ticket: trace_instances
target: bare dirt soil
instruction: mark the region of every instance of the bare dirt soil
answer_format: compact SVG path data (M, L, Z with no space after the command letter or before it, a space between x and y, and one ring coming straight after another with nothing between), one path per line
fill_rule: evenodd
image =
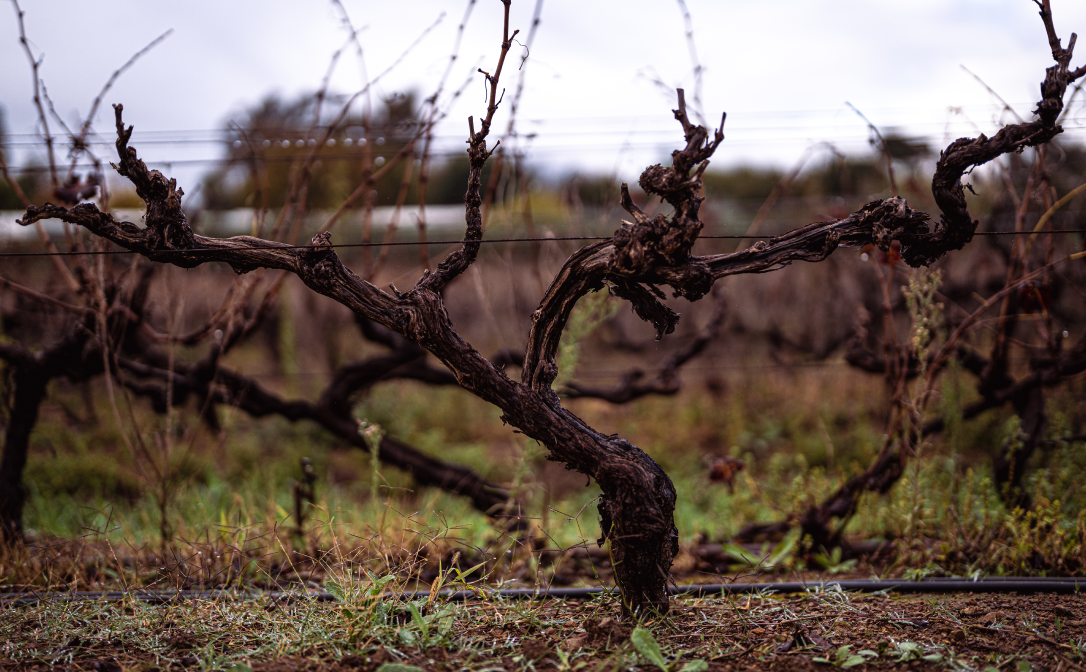
M341 604L304 605L305 600L227 605L195 602L170 605L121 607L117 618L106 615L103 605L81 603L57 607L6 607L0 614L5 669L94 671L212 669L265 672L336 670L404 670L403 664L427 670L659 670L630 636L637 624L617 622L618 605L609 598L588 601L476 602L451 606L452 624L444 635L413 633L411 615L392 613L391 627L355 630L342 617L351 609ZM642 623L658 644L670 670L828 670L832 668L935 670L1086 670L1086 595L957 594L908 596L852 594L829 590L798 595L761 595L703 599L676 599L668 617ZM303 624L324 623L307 634Z

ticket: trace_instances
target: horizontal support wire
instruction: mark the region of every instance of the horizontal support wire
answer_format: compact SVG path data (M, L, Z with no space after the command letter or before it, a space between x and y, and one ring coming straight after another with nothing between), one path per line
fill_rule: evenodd
M459 245L469 243L508 243L611 240L612 236L568 236L562 237L511 238L487 239L471 241L462 239L457 240L400 241L328 244L332 248L360 248L409 246L424 245ZM57 252L14 252L0 251L0 258L11 257L28 257L83 256L137 254L133 250L92 250ZM1009 231L975 232L974 236L1030 235L1086 233L1086 229L1059 229L1036 231ZM765 235L755 236L737 234L733 235L700 235L697 240L771 240L777 236ZM155 254L185 254L218 253L221 249L189 249L155 250ZM284 245L271 248L263 246L240 246L230 250L305 249L311 245Z

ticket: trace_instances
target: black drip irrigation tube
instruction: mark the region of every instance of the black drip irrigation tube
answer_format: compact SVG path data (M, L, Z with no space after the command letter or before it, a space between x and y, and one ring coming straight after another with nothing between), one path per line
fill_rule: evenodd
M669 594L707 598L729 595L760 593L797 593L817 591L920 593L1040 593L1073 594L1086 590L1086 577L996 577L972 579L939 577L916 581L900 580L853 580L796 582L708 584L669 586ZM337 602L337 598L331 593L320 591L288 591L232 590L211 590L149 591L145 590L20 593L0 594L0 607L35 604L43 602L74 602L85 601L114 602L133 600L155 604L162 604L193 600L254 600L258 599L283 600L309 599L321 602ZM480 587L469 590L441 590L437 595L451 601L462 601L508 599L584 599L607 593L618 593L616 588L600 587L533 589L493 589ZM429 591L410 591L401 593L388 593L384 597L411 600L430 596Z

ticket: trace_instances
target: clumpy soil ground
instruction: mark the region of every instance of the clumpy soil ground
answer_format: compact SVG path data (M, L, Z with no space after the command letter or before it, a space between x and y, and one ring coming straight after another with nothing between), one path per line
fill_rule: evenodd
M0 607L0 668L35 670L252 670L256 672L405 670L405 664L428 670L656 670L642 637L630 638L636 623L617 621L619 607L613 596L586 601L418 603L417 615L401 602L386 600L375 618L376 602L332 604L300 599L281 601L197 601L158 605L135 603L58 603ZM838 666L856 669L1086 671L1086 595L959 594L955 595L861 595L828 590L797 595L760 595L702 599L675 599L670 615L641 623L652 635L670 670L828 670Z

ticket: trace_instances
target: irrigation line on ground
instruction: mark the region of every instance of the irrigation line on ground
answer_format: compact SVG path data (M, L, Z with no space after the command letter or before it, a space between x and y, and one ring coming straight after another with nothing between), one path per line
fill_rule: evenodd
M897 580L856 580L793 582L711 584L669 586L669 594L706 598L718 596L769 592L778 593L798 593L814 591L838 590L850 592L941 593L1041 593L1076 594L1086 589L1086 577L994 577L971 580L962 578L927 578L919 581ZM261 598L277 600L306 598L322 602L334 602L338 599L331 593L320 591L201 590L158 591L94 591L23 593L0 595L0 607L35 604L48 601L73 602L86 601L117 602L131 599L154 604L161 604L190 600L216 600L225 599L252 600ZM612 587L598 587L578 588L518 589L492 589L480 587L469 590L441 590L438 595L450 601L466 601L496 599L582 599L618 591ZM430 597L428 589L389 594L384 597L410 600Z

